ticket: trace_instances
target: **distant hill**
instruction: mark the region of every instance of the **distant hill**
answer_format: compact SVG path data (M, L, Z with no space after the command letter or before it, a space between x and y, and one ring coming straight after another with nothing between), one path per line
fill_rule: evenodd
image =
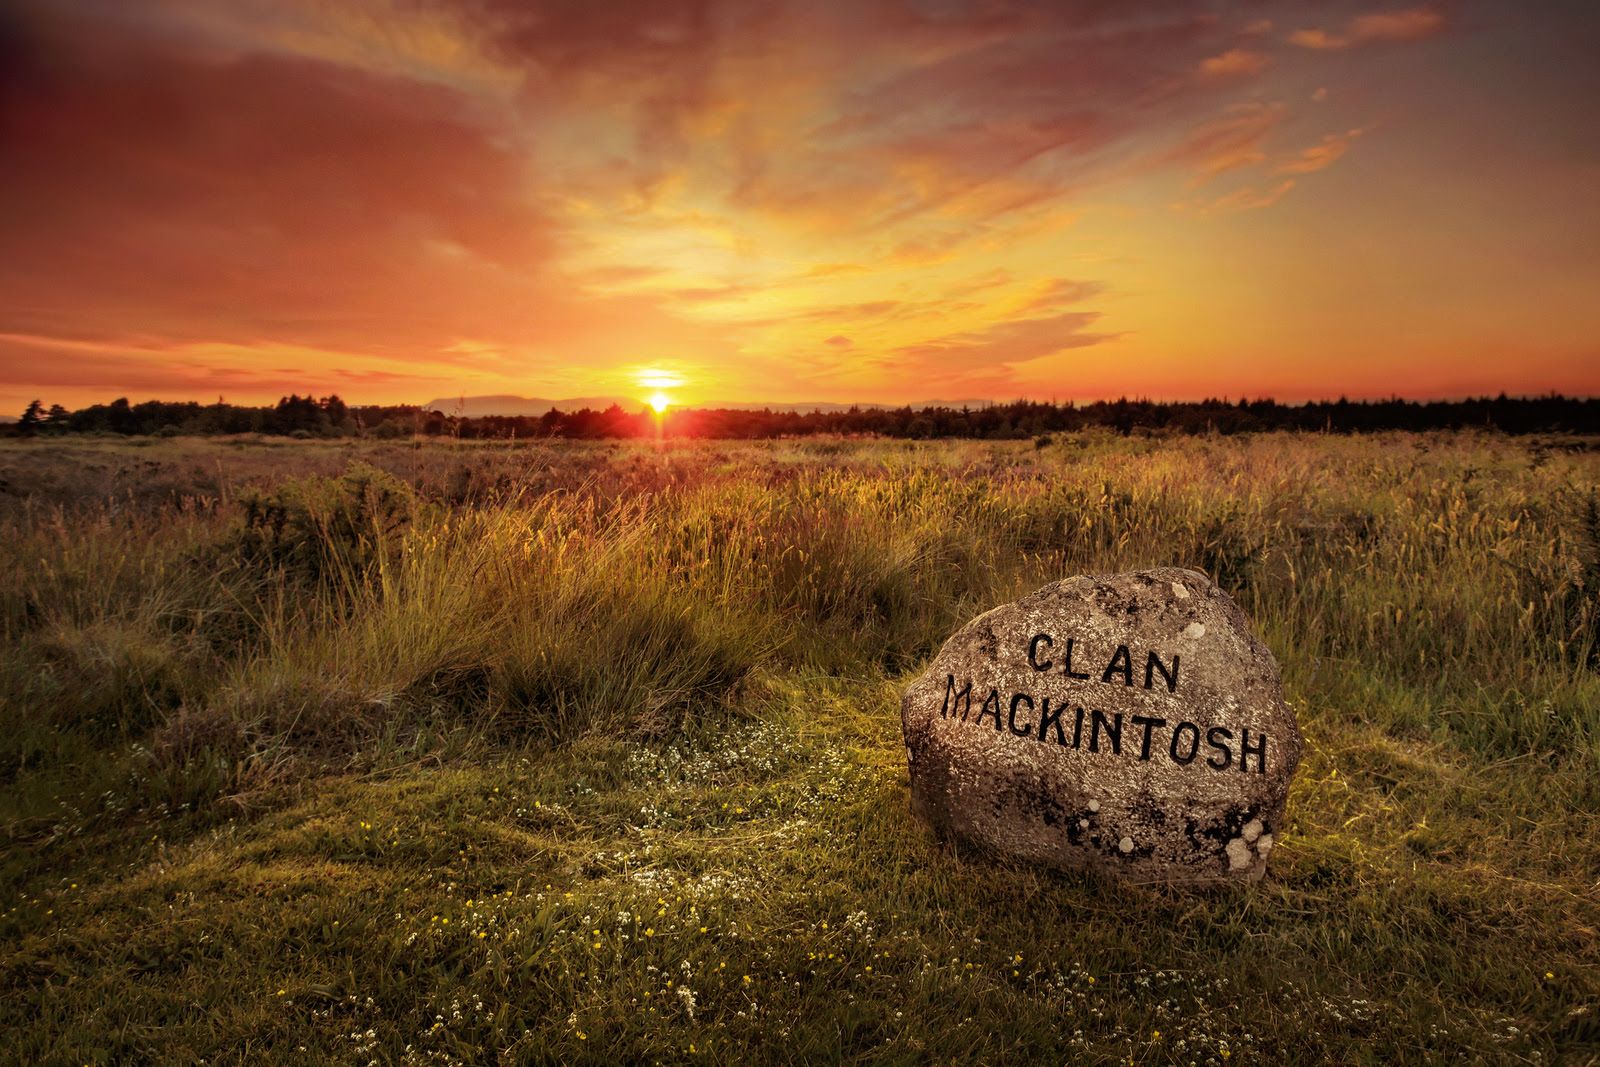
M567 413L586 408L599 411L616 404L631 412L643 408L646 404L641 399L618 396L601 396L554 399L508 395L490 395L434 399L422 405L423 409L438 411L448 416L482 417L489 416L541 416L554 408ZM744 402L738 403L713 401L689 406L721 410L791 412L844 412L853 408L890 410L907 406L903 404L868 402ZM929 407L968 408L978 409L993 405L993 400L966 399L962 400L929 400L912 402L909 406L918 410Z
M817 411L828 413L848 411L852 409L867 410L895 410L907 407L918 410L933 407L944 407L958 410L964 407L978 409L994 405L996 401L983 399L945 400L931 399L902 403L867 401L845 402L797 402L775 403L766 402L752 403L708 402L702 405L689 405L711 409L747 411L797 412L802 413Z
M631 412L646 406L640 399L618 396L599 396L552 399L506 395L483 396L455 397L431 400L422 406L424 410L435 410L449 416L481 417L490 416L542 416L553 408L569 413L583 409L604 410L616 404Z

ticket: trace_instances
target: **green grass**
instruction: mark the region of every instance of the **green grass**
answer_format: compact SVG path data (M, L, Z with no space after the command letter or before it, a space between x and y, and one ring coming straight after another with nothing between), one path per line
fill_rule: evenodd
M1371 438L1060 438L1053 444L839 442L683 445L201 442L9 442L0 447L0 1057L12 1062L546 1062L1600 1063L1600 455L1578 442L1394 434ZM1231 590L1279 658L1307 743L1284 834L1263 884L1208 893L1128 887L997 862L935 841L908 815L897 697L946 636L974 614L1063 576L1152 565L1197 566Z

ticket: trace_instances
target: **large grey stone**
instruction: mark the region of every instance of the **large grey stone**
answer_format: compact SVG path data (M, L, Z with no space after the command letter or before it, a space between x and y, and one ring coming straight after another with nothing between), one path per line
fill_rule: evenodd
M1070 869L1095 869L1137 882L1208 882L1260 878L1281 828L1289 784L1302 753L1295 715L1283 700L1278 667L1235 603L1199 571L1168 569L1070 578L981 615L952 636L902 699L902 724L908 751L913 810L939 831L1003 855Z

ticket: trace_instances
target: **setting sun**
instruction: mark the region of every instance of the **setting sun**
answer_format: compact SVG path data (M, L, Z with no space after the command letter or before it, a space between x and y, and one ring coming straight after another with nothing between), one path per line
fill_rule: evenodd
M662 392L656 392L647 400L651 408L658 414L663 413L671 403L670 398Z

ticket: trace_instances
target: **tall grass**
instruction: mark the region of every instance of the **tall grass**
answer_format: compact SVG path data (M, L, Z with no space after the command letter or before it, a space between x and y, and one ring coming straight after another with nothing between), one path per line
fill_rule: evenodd
M8 445L0 466L23 491L0 502L0 1027L18 1035L0 1056L68 1062L377 1058L380 1062L681 1061L717 1042L715 1059L1159 1062L1231 1062L1593 1061L1600 780L1600 455L1578 443L1396 434L1373 438L1057 438L1050 444L814 441L690 446L158 443L145 447ZM1279 658L1308 743L1272 877L1248 894L1174 899L945 854L915 832L905 811L896 694L949 634L972 615L1060 577L1158 565L1196 566L1231 590Z
M556 491L534 488L553 453L530 448L526 485L500 472L497 499L463 506L359 461L341 476L293 478L215 506L20 510L0 530L5 686L0 774L82 759L86 747L138 741L163 761L200 760L218 790L249 790L248 768L290 753L319 767L358 759L372 735L440 723L497 742L555 742L591 731L665 736L682 720L725 710L753 672L792 669L854 674L913 670L963 619L1039 584L1075 573L1180 564L1206 570L1238 598L1307 689L1359 694L1401 685L1421 700L1371 702L1384 727L1501 759L1535 751L1592 782L1600 778L1596 584L1600 579L1595 461L1584 455L1530 455L1503 440L1393 436L1377 440L1266 438L1125 447L1088 437L1043 448L973 445L752 446L667 453L614 448L603 472ZM643 467L657 472L646 492L626 491ZM513 471L518 452L491 457Z

